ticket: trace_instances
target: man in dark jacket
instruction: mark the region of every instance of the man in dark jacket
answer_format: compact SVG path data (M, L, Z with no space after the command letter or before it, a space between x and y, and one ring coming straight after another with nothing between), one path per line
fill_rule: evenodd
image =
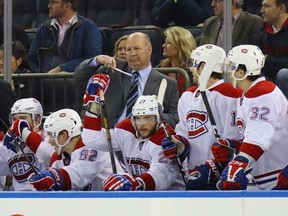
M264 25L259 28L255 38L255 44L261 49L263 53L266 57L264 66L262 72L267 79L274 81L288 99L288 39L288 0L263 0L263 6L261 12L263 17Z
M165 28L168 26L176 25L179 26L195 26L199 24L204 22L204 20L213 15L213 10L210 5L210 0L157 0L151 12L151 24L159 26Z
M92 20L77 15L74 8L76 4L76 0L53 0L48 3L49 15L52 19L40 25L32 42L28 55L31 66L32 72L51 73L57 73L61 71L73 72L80 62L86 59L102 53L102 39L100 31Z
M255 34L255 30L262 24L262 20L259 16L243 11L242 8L243 0L232 0L232 13L233 19L232 26L233 30L232 35L232 47L244 44L251 44ZM208 43L213 44L219 46L223 48L224 46L224 33L223 26L224 4L224 0L213 0L211 4L214 10L215 15L207 19L204 23L204 28L202 33L200 37L199 44L197 45L203 45Z

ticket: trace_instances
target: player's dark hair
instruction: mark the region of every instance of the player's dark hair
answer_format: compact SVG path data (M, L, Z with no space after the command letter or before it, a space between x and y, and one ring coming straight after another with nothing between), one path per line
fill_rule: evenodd
M253 81L252 82L259 78L261 76L259 75L256 75L252 76L247 76L247 78L245 78L249 81ZM245 65L241 64L239 64L237 70L241 69L242 70L246 73L247 71L247 69Z
M219 79L219 80L223 78L222 73L212 72L211 76L209 76L215 79Z

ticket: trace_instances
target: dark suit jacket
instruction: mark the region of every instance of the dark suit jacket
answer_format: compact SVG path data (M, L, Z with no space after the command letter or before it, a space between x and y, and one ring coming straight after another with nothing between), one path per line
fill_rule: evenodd
M105 101L109 124L110 128L114 128L115 124L121 115L125 107L131 83L131 78L128 76L118 72L112 73L112 70L102 67L88 67L89 62L93 59L89 59L82 62L76 69L74 73L74 77L78 80L87 80L87 76L91 76L96 73L107 73L110 77L110 82L109 87L105 93ZM167 86L165 94L163 103L164 109L163 117L166 122L174 127L178 123L179 119L177 111L178 99L178 89L176 80L172 79L169 77L153 69L152 69L149 76L145 87L142 95L158 95L159 85L164 77L167 81ZM122 60L116 58L117 68L127 72L131 71L127 61Z
M9 126L9 116L11 108L12 107L14 102L14 98L12 92L10 84L8 82L1 80L0 81L0 99L1 103L0 108L0 131L2 131L6 132L8 128L6 127Z
M248 13L249 12L242 11L235 23L234 26L232 36L232 47L233 47L244 44L251 44L256 30L259 26L263 23L262 18L256 15ZM199 40L199 45L210 44L216 44L217 42L218 36L221 29L222 24L219 17L218 16L214 16L209 18L204 22L204 28Z

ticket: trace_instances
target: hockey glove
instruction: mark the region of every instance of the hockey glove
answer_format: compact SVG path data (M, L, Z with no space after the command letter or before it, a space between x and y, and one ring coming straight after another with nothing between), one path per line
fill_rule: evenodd
M17 119L11 126L8 131L8 133L10 133L13 137L13 135L20 138L24 141L27 141L23 139L24 137L22 135L24 129L28 129L29 131L33 130L30 128L32 128L30 124L25 120L21 119Z
M277 189L282 190L287 190L288 188L288 165L286 165L281 171L278 177L277 185Z
M188 180L186 187L187 190L211 190L216 189L216 184L220 177L220 176L222 169L220 165L216 163L214 159L210 159L212 160L207 160L204 165L197 166L193 169L189 171Z
M6 134L4 138L3 143L6 147L6 148L11 150L16 153L19 151L18 145L14 143L17 142L21 145L22 141L26 141L27 136L30 134L31 130L31 126L26 120L18 119L10 126L10 127ZM28 129L27 130L29 133L26 134L25 139L23 139L22 133L24 129Z
M83 100L83 105L86 106L91 102L94 102L99 103L100 101L100 97L99 90L103 90L104 94L107 89L110 81L110 77L108 75L104 74L94 74L89 80L87 84L86 89Z
M127 174L119 175L121 174L114 174L110 176L105 180L103 181L102 185L104 190L107 191L130 191L139 190L142 188L140 182Z
M18 152L17 146L14 143L14 139L15 141L16 137L12 135L8 132L7 132L4 138L3 143L5 147L9 150L11 150L16 153Z
M220 190L246 190L248 183L249 179L247 177L250 173L252 169L250 168L249 167L249 160L246 158L242 156L236 156L232 161L228 163L228 164L223 171L219 181L217 183L217 188Z
M236 145L235 145L234 141L233 141L229 139L217 139L217 142L213 143L212 147L211 145L211 150L214 157L217 162L226 162L231 160L232 159L235 152Z
M172 135L170 140L168 137L165 137L162 141L161 145L162 147L163 153L166 158L173 159L177 157L179 157L180 161L183 162L187 156L189 152L189 148L190 146L187 140L181 136L177 135Z
M37 171L37 176L36 174L32 174L29 176L29 180L30 184L32 184L35 189L41 191L47 191L52 190L57 191L62 189L63 183L63 177L61 173L58 169L50 168L46 168L48 169Z

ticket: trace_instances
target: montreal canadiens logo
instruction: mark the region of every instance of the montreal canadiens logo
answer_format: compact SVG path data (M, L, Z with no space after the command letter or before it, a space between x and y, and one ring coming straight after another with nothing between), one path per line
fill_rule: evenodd
M238 128L239 134L241 139L245 139L244 138L245 124L243 120L244 119L237 118L237 119L236 123Z
M188 131L188 135L190 139L192 139L202 135L208 132L208 130L206 126L205 125L208 120L208 116L206 112L203 112L195 110L192 110L187 114L186 119Z

